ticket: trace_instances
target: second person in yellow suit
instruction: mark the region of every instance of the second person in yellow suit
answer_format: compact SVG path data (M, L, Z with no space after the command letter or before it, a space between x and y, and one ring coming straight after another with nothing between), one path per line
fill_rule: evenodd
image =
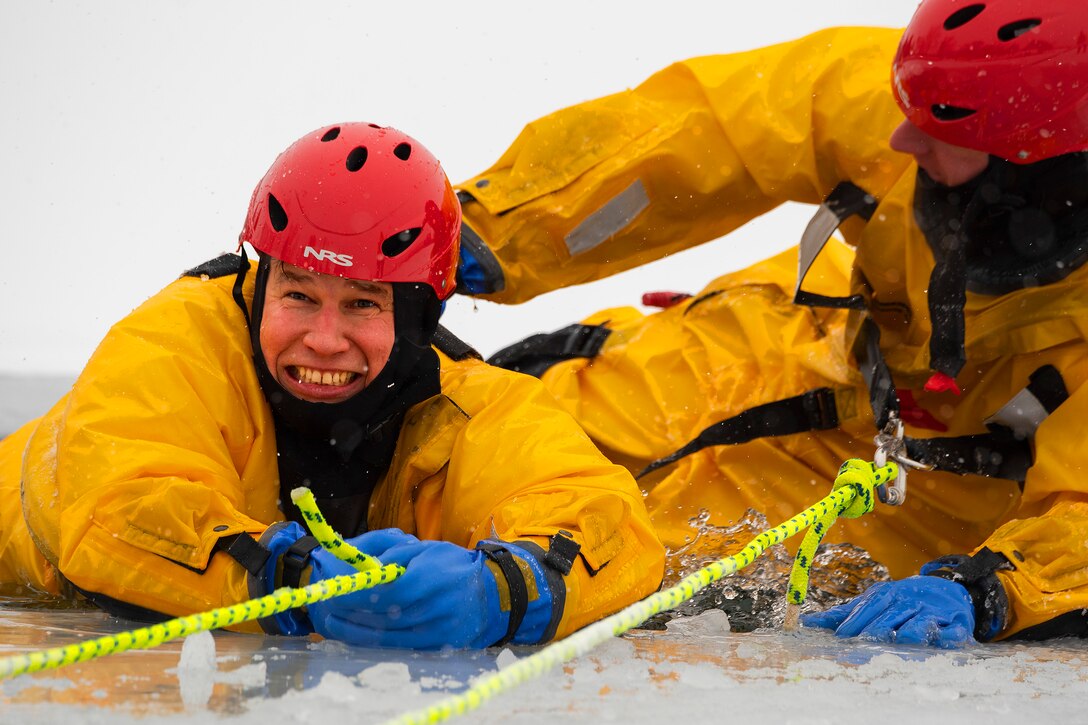
M305 135L278 157L255 191L241 238L260 253L255 272L244 255L225 255L183 275L112 328L68 394L45 415L0 442L0 591L83 598L119 615L152 620L207 610L352 571L306 536L289 494L297 486L309 486L330 523L362 551L408 569L389 585L335 598L261 622L267 632L290 634L314 632L353 644L421 648L544 642L571 632L654 591L662 578L663 553L631 475L607 461L537 380L487 365L438 324L442 301L453 291L461 208L437 160L417 141L393 129L351 122Z
M925 565L932 577L902 579L844 608L838 632L952 645L966 640L1088 632L1088 553L1088 466L1081 460L1088 396L1088 93L1087 12L1079 2L924 0L907 30L839 28L747 53L697 58L671 65L632 90L574 106L531 123L493 167L460 186L467 221L461 275L464 291L507 303L612 274L720 236L788 200L822 205L799 248L715 280L694 296L673 295L668 308L647 316L630 307L604 310L575 326L527 339L495 355L491 361L538 375L609 456L641 476L654 526L673 551L696 539L700 523L726 525L751 506L781 519L823 497L844 458L873 456L875 433L937 470L909 472L905 503L838 526L831 536L863 547L901 578ZM937 587L950 597L947 611L925 604ZM827 240L836 226L847 244Z

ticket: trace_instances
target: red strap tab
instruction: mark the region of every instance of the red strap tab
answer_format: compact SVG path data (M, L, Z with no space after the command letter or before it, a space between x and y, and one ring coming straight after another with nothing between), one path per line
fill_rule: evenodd
M945 432L949 429L946 424L935 418L931 412L923 408L916 402L913 392L909 390L897 389L896 392L900 407L900 417L903 422L912 426L941 432Z
M691 294L682 292L662 291L644 293L641 298L643 306L655 307L664 309L670 307L691 297Z
M924 385L924 389L928 392L933 392L938 393L950 391L956 395L960 395L961 391L954 379L946 374L939 372L935 372Z

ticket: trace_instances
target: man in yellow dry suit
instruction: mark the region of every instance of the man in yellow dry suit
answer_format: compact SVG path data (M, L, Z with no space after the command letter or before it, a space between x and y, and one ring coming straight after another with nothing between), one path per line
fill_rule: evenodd
M260 253L254 275L243 248L189 271L112 328L71 390L53 409L0 443L0 592L18 590L87 599L115 614L144 619L202 611L353 571L307 536L288 494L298 486L309 486L330 523L363 552L407 568L393 583L289 611L260 623L270 633L322 635L361 645L428 648L543 642L564 635L657 589L665 557L630 473L606 460L536 379L489 366L438 324L442 302L453 290L461 221L460 205L438 161L418 142L394 129L350 122L310 132L278 157L254 192L241 238Z
M464 291L507 304L618 272L720 236L786 201L822 203L798 248L713 281L696 295L670 294L650 316L629 308L607 309L572 327L531 337L494 355L492 362L538 375L611 458L641 475L652 519L667 548L698 546L696 524L727 524L752 507L785 519L824 496L844 458L874 456L875 433L883 454L936 468L910 471L909 479L881 491L890 504L866 519L841 522L831 537L864 547L896 577L927 573L875 586L856 600L805 621L843 634L952 646L974 638L1041 637L1088 632L1088 466L1081 462L1088 402L1088 7L1081 0L924 0L906 31L843 27L753 52L691 59L666 68L631 90L567 108L530 124L493 167L459 187L466 221L460 279ZM830 238L837 226L847 245Z

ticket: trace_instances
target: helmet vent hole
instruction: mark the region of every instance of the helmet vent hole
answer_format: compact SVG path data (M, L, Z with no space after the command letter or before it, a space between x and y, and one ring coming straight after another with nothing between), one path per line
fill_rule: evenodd
M999 40L1006 42L1010 41L1038 26L1042 24L1042 20L1037 18L1030 18L1021 20L1001 26L997 33Z
M333 127L324 133L320 139L321 142L329 142L335 139L339 136L340 132L340 127Z
M268 196L268 213L269 219L274 229L278 232L282 232L287 227L288 221L288 217L283 207L271 193Z
M361 169L367 160L368 152L366 147L360 146L352 150L348 155L346 161L346 168L351 172L355 172Z
M968 117L976 113L976 110L943 104L934 104L931 108L931 113L936 120L944 122L958 121Z
M985 4L972 4L958 10L949 16L944 22L944 30L952 30L958 28L966 24L979 15L985 8Z
M404 161L408 160L411 154L411 147L409 143L402 142L395 147L393 152L396 157Z
M422 231L422 228L410 228L387 238L382 244L381 251L387 257L394 257L402 253L418 238Z

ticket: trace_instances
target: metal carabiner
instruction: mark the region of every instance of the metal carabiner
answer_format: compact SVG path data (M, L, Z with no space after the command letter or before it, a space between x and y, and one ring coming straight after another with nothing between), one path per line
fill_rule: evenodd
M883 484L876 487L878 498L882 503L894 506L902 505L906 497L907 469L932 470L933 466L910 459L907 455L903 423L897 416L891 415L883 430L875 436L876 451L874 457L874 465L878 468L885 465L890 458L898 464L898 471L895 481L890 484Z

